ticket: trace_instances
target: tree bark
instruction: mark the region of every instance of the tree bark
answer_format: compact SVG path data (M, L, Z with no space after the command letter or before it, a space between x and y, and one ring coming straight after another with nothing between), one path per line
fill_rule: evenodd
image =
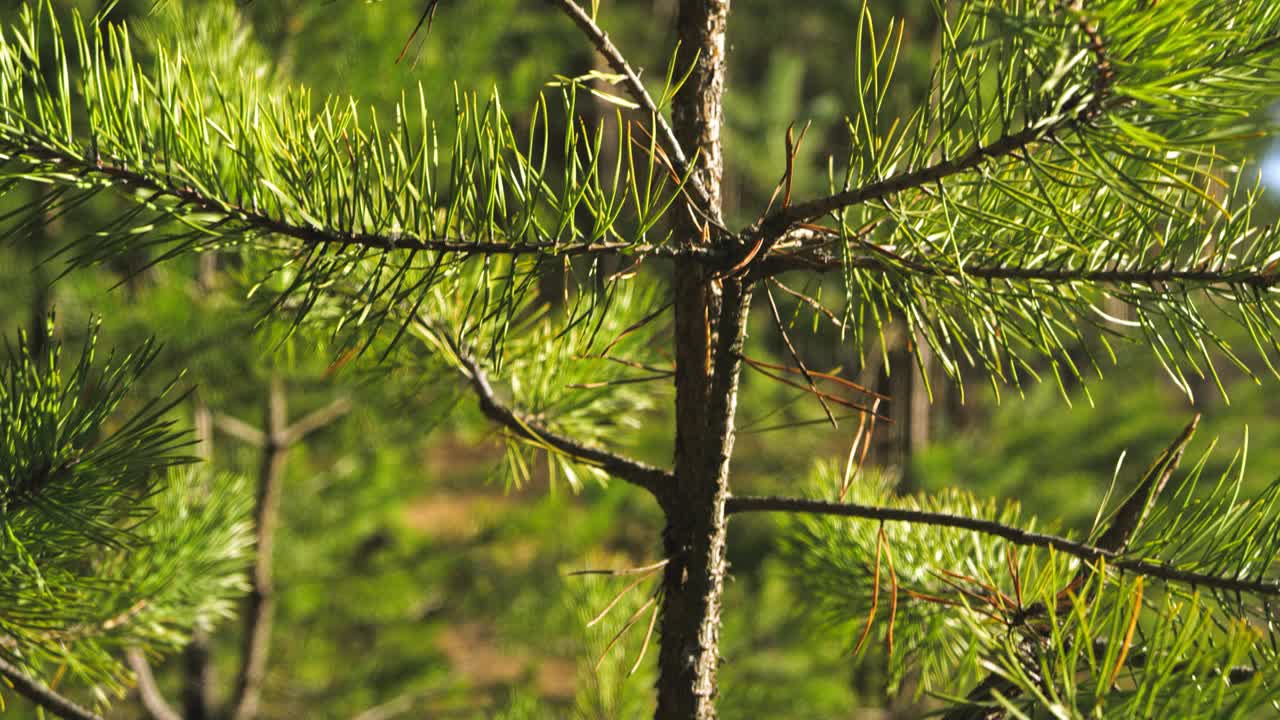
M720 282L696 265L677 265L674 271L676 389L675 489L662 500L667 522L663 548L669 561L663 576L658 691L656 718L715 719L721 594L724 578L729 459L732 451L741 344L744 338L751 289L733 278ZM700 210L719 223L722 162L720 139L725 63L725 31L730 0L682 0L676 21L680 45L676 66L693 70L673 103L673 129L687 156L696 156L696 172L711 205ZM706 241L709 236L697 211L678 212L674 228L681 241L692 244Z

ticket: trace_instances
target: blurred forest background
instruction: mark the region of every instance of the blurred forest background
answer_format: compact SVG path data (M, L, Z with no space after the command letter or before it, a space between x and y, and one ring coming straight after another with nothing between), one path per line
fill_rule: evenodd
M97 270L63 275L54 250L113 214L105 196L43 223L33 236L0 245L0 327L8 339L57 310L56 332L70 346L82 341L92 316L104 319L102 347L130 347L151 334L165 342L156 383L185 368L182 386L196 389L183 409L215 466L256 478L265 459L250 430L263 428L271 402L292 421L319 410L326 421L283 455L284 494L273 556L277 607L261 716L381 719L396 717L639 717L650 715L653 653L629 677L643 633L632 633L604 652L628 611L586 628L626 579L568 575L576 569L637 566L658 560L658 508L624 484L605 487L536 467L516 469L458 381L417 373L412 365L341 356L322 339L262 321L265 305L250 300L256 269L233 252L158 261L141 253ZM1120 345L1116 364L1084 388L1052 379L999 398L978 378L961 395L923 354L918 373L909 337L886 335L887 353L868 352L864 362L831 327L806 327L792 335L814 367L837 368L891 396L867 461L892 473L904 493L960 486L994 498L1015 499L1046 528L1087 530L1123 453L1143 467L1187 421L1193 406L1150 353ZM428 35L420 32L397 62L424 8L419 0L195 2L122 1L108 17L134 26L154 51L181 33L204 45L225 83L255 72L312 88L314 98L349 93L360 104L386 109L421 83L436 119L450 117L456 91L501 91L503 106L519 124L549 83L605 69L573 27L549 5L521 0L443 0ZM860 0L819 0L793 4L739 0L730 29L725 192L731 226L748 222L765 207L783 171L787 127L811 123L799 159L797 196L814 195L828 185L827 156L848 143L842 120L853 101L853 46ZM762 514L732 522L720 707L724 717L871 717L913 714L904 700L887 699L877 651L851 656L862 618L833 618L808 611L784 519ZM859 422L855 415L832 428L810 396L759 374L746 373L733 482L737 492L794 492L811 482L816 459L843 458ZM1235 449L1249 427L1249 476L1256 487L1280 473L1280 399L1238 371L1222 366L1223 387L1191 377L1196 409L1206 414L1200 435ZM674 0L602 0L599 21L650 81L660 85L673 41ZM907 19L894 103L911 108L927 85L935 27L929 0L877 0L874 15ZM655 463L669 463L672 420L653 411L616 419L616 430ZM215 695L227 695L239 661L240 623L230 620L208 639ZM181 657L156 665L160 685L176 699L184 682ZM610 119L618 108L597 96L587 116ZM552 306L559 300L559 278L549 273L542 288ZM1224 469L1231 455L1211 451L1210 468ZM66 4L90 16L100 8L84 1ZM124 703L114 716L131 718L140 708ZM640 392L668 393L669 383L653 383ZM18 3L2 0L0 13L11 18Z

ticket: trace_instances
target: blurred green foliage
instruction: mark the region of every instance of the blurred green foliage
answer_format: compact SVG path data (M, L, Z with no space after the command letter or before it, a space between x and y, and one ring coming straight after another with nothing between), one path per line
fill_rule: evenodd
M523 487L507 487L500 445L458 383L396 359L355 371L320 336L259 331L262 305L243 302L254 276L235 253L221 253L212 272L203 257L185 257L150 268L146 257L59 278L46 298L38 291L61 271L50 250L101 225L113 207L98 198L0 250L0 329L30 326L34 303L57 307L62 340L81 345L90 312L103 317L111 344L124 345L152 334L168 339L155 364L162 370L188 369L182 383L215 412L259 425L267 382L283 376L295 415L351 393L357 410L289 451L283 515L275 555L279 606L263 710L267 717L641 717L650 714L654 647L628 677L644 643L646 614L606 652L610 640L646 600L653 583L640 583L594 627L585 624L631 582L630 576L570 576L570 570L643 566L657 559L658 510L625 487L549 483L547 466L531 465ZM241 22L242 54L225 47L226 35L207 35L236 71L257 68L280 84L355 95L360 103L386 110L421 82L440 119L451 115L455 87L482 95L497 84L517 125L555 74L581 75L594 67L591 53L571 25L544 4L506 0L442 3L429 35L411 36L421 3L274 2L158 4L137 0L118 4L110 18L146 27L154 51L175 28ZM1130 482L1193 411L1146 353L1121 353L1119 365L1090 385L1092 404L1072 388L1070 406L1050 382L998 403L974 391L961 411L935 410L940 436L901 469L927 491L964 487L979 497L1020 500L1024 516L1059 518L1062 527L1087 528L1112 480L1118 456L1127 452L1121 482ZM743 2L732 18L726 142L729 213L738 220L766 205L783 172L786 128L811 123L800 158L797 193L809 194L827 187L826 157L848 143L842 120L852 101L851 45L861 4L851 0L820 0L799 6ZM872 671L878 660L850 658L855 630L812 614L778 543L784 524L760 517L733 521L732 580L726 591L721 714L725 717L860 717L858 707L884 707L890 678ZM750 374L744 382L736 487L743 492L782 492L807 486L814 457L844 452L857 422L793 427L823 414L793 390ZM1249 477L1264 482L1280 472L1280 432L1268 421L1280 407L1246 378L1229 376L1230 406L1205 387L1203 437L1221 435L1228 450L1250 425ZM675 6L672 0L601 2L613 39L660 84ZM924 0L874 4L876 15L907 17L905 51L889 115L909 107L927 85L932 61L924 41L936 32ZM670 419L651 412L642 423L619 423L614 430L639 454L660 463L670 457ZM260 452L218 432L213 443L214 467L254 476ZM226 681L237 667L238 627L224 623L214 635L218 675ZM796 339L835 365L858 365L826 329ZM161 686L176 698L180 680L176 661L162 667ZM1211 454L1209 471L1226 468L1230 453Z

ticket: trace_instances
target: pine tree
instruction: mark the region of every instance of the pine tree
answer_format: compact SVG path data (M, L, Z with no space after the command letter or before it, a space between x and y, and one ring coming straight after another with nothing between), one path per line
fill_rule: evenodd
M613 571L652 593L625 623L656 643L658 718L715 718L728 517L774 511L796 516L787 544L815 607L846 623L858 617L857 649L881 641L893 677L918 676L924 688L949 701L947 717L1244 717L1276 702L1272 601L1280 592L1271 564L1280 547L1279 483L1242 500L1243 455L1222 478L1201 482L1201 466L1177 475L1198 423L1192 420L1084 538L1041 533L1017 511L958 492L903 498L859 464L883 398L839 375L811 369L788 335L798 316L829 324L864 358L894 322L962 389L974 375L1015 390L1050 373L1060 385L1083 383L1121 340L1147 344L1186 393L1225 361L1248 373L1247 352L1219 328L1240 327L1272 375L1279 231L1252 220L1261 192L1239 159L1245 143L1266 129L1256 110L1280 88L1280 7L1263 0L980 0L933 4L941 31L927 100L901 118L884 111L906 26L877 27L865 5L850 54L858 101L847 122L849 155L831 163L828 193L807 199L793 194L804 131L786 133L787 171L754 221L737 228L722 212L722 132L728 0L682 0L667 72L647 85L601 27L596 6L551 0L611 69L565 79L518 122L498 99L456 91L452 116L432 117L421 86L388 117L223 65L217 73L176 46L135 57L129 29L116 23L59 18L47 1L6 22L0 46L0 153L5 191L36 182L49 188L25 208L47 218L106 194L128 204L106 228L69 242L64 253L77 268L145 250L155 263L189 252L233 253L258 280L268 324L331 338L335 363L397 361L463 381L486 417L506 433L510 468L526 474L538 453L571 482L619 480L651 495L664 514L660 559L646 567ZM863 418L843 468L820 463L810 497L750 497L730 493L739 379L745 366L809 393L835 424L834 405ZM132 498L151 494L173 436L121 444L118 473L82 457L114 446L95 439L49 448L21 439L42 436L17 412L6 416L6 517L25 518L33 481L107 514L58 551L103 552L134 519ZM669 379L674 390L674 465L666 469L627 456L624 430L654 402L636 382ZM6 630L15 641L0 672L48 711L83 718L43 682L46 636ZM0 390L15 408L82 396L59 390L50 367L19 359ZM6 570L48 576L60 560L19 550L54 538L11 521ZM752 304L789 353L785 365L752 359L746 342ZM578 116L585 91L616 105L616 149ZM83 617L89 610L59 596L42 596L32 617ZM119 671L96 647L65 652L65 662L100 653L92 683ZM417 32L427 39L435 14L466 11L430 1ZM201 536L234 558L243 542L206 530ZM539 281L559 273L565 290L551 307ZM816 290L829 275L840 292L831 309ZM68 573L60 586L73 593L94 583ZM124 427L161 427L163 412ZM80 478L96 471L111 482L85 485Z

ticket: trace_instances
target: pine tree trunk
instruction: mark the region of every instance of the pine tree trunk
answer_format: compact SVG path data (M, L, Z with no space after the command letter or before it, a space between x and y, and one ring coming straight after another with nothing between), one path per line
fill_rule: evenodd
M674 268L677 437L675 443L677 487L663 502L667 520L663 546L669 561L663 579L661 616L657 718L715 719L715 702L721 596L725 572L726 502L741 349L751 290L732 279L720 283L693 265ZM682 0L678 16L679 68L694 68L673 104L673 128L687 155L697 155L697 174L713 206L705 210L718 217L722 168L720 137L724 75L725 30L729 0ZM695 217L679 212L675 230L682 242L703 242L703 232Z

